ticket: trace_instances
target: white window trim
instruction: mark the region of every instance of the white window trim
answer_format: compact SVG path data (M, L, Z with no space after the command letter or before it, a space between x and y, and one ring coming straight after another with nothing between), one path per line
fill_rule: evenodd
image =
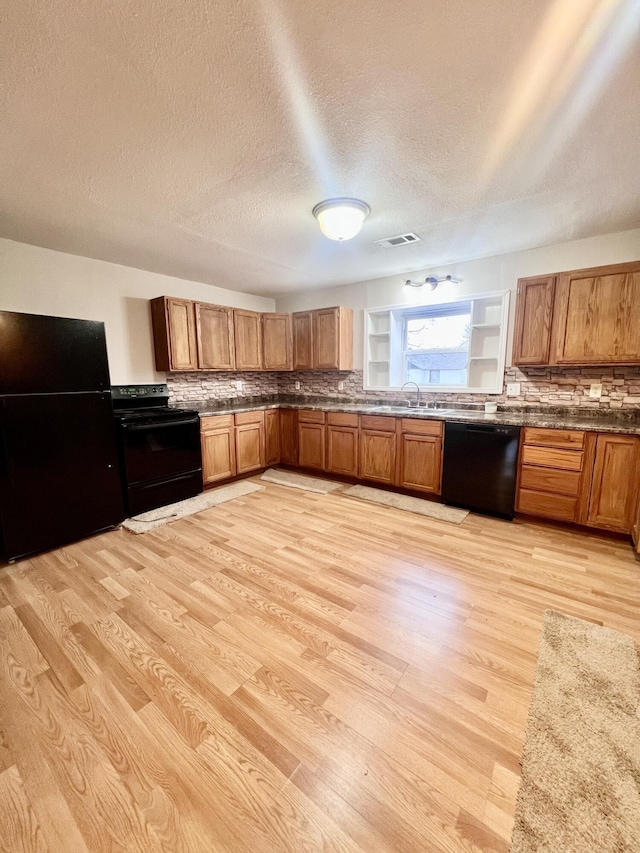
M496 360L496 380L494 385L486 387L475 387L468 385L449 385L431 384L419 386L421 390L430 393L482 394L486 396L493 394L501 394L503 389L508 331L509 303L510 290L500 290L465 295L439 302L432 302L419 305L405 303L364 309L364 322L363 389L370 391L399 391L403 382L391 382L391 371L398 373L398 365L393 366L393 354L389 352L389 384L372 384L370 375L372 363L381 364L385 362L370 362L369 357L370 337L376 337L375 333L370 333L370 318L374 315L389 314L389 346L391 347L394 326L401 322L404 327L404 317L422 313L425 309L465 302L473 303L501 299L500 321L492 325L499 329L498 355L485 360ZM405 365L404 360L406 343L403 328L399 345L396 349L398 355L402 357L400 372L404 377ZM470 340L467 368L467 379L471 380L471 362L483 358L471 356L472 344ZM472 322L472 330L482 326Z

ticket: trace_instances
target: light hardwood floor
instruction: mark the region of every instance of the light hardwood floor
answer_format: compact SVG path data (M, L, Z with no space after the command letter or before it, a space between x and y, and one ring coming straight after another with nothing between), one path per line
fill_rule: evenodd
M359 501L341 494L317 495L268 484L267 489L141 536L118 530L0 570L0 849L11 851L127 851L253 851L358 851L362 853L507 851L543 611L549 607L627 632L639 640L640 568L627 543L520 521L513 524L471 515L460 527Z

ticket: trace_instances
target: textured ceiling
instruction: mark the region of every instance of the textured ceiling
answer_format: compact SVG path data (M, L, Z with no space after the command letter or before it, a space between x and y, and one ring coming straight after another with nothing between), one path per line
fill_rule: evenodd
M274 294L372 278L633 227L640 223L640 0L229 0L55 0L3 0L1 37L0 236L248 292ZM323 238L310 212L316 202L340 194L367 200L373 210L359 237L339 245ZM386 251L372 241L412 230L424 239L419 244Z

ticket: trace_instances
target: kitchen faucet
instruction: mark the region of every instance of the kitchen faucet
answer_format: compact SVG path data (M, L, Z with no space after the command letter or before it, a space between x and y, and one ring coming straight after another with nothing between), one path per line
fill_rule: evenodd
M410 384L415 385L417 396L416 403L412 407L411 401L407 400L408 407L413 408L420 408L420 389L418 384L414 381L407 381L402 385L401 390L403 390L406 386Z

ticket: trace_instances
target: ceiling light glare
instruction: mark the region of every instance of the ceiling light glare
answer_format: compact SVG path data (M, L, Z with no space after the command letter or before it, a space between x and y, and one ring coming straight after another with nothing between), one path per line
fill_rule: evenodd
M323 234L330 239L338 241L350 240L360 232L364 219L370 214L370 207L364 202L357 199L345 198L339 198L322 201L313 208L313 214L317 219Z

